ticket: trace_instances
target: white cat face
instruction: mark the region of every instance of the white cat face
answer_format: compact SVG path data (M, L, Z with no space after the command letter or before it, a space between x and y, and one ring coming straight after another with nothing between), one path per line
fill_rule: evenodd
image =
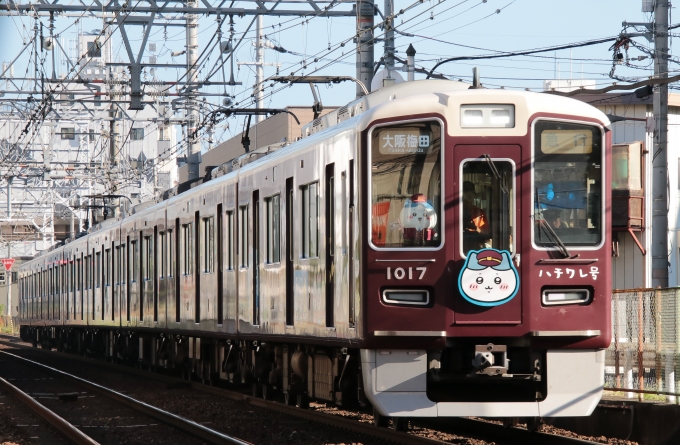
M516 270L507 251L500 251L493 249L485 249L478 251L470 251L466 262L459 277L459 289L464 298L474 304L482 306L494 306L502 304L513 298L519 289L519 278Z
M404 228L410 228L418 230L422 230L434 228L437 222L437 215L435 210L432 205L425 201L423 195L415 195L419 197L422 196L422 200L415 200L407 199L401 214L401 223Z

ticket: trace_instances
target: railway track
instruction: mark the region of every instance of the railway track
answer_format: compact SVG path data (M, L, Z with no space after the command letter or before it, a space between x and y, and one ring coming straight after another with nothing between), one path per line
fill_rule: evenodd
M203 393L240 402L248 406L277 412L289 416L355 433L360 437L373 438L381 442L411 445L441 444L450 442L423 437L412 433L436 435L431 432L441 432L454 435L460 439L467 437L474 441L492 442L499 445L504 444L580 445L599 443L580 439L538 432L531 432L521 428L507 428L501 425L467 418L411 420L412 429L410 434L386 428L381 428L344 417L313 410L304 410L277 402L253 397L240 392L189 382L165 375L143 371L130 367L112 364L92 359L68 355L69 359L115 371L146 378L173 387L184 387ZM18 344L14 337L10 343L7 336L0 336L0 343L13 346L18 349L48 356L64 358L63 354L34 348ZM67 374L55 369L51 372ZM73 379L82 380L78 376Z

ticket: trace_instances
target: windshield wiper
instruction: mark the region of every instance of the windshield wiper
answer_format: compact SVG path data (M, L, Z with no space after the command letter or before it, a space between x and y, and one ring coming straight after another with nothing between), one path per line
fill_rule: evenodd
M543 214L542 207L539 196L538 190L537 188L535 194L538 207L538 213L540 217L538 220L539 226L543 228L548 238L554 245L558 246L559 250L564 254L566 258L571 258L571 255L566 246L555 232L548 222L544 219Z
M508 194L508 190L506 181L505 172L502 178L495 164L488 154L483 154L483 156L487 162L494 176L499 182L501 189L503 193Z

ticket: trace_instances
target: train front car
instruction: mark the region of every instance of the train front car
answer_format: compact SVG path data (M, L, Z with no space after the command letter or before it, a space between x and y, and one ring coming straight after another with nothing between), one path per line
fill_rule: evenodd
M371 108L365 113L362 139L363 241L363 341L361 353L364 390L378 414L395 418L422 416L548 417L589 415L600 399L604 381L604 352L611 340L610 313L610 211L605 197L610 193L610 135L606 116L594 108L575 100L536 93L472 90L409 95L396 92L389 102Z

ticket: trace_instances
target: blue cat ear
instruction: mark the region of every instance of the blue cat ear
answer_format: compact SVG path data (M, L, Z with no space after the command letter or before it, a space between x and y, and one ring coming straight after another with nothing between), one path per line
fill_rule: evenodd
M495 270L507 270L511 269L512 265L511 264L511 259L509 253L506 251L502 251L501 254L503 258L501 263L497 266L494 267Z
M480 265L477 259L477 251L470 251L468 254L468 258L466 268L472 270L482 270L487 268L487 266Z

